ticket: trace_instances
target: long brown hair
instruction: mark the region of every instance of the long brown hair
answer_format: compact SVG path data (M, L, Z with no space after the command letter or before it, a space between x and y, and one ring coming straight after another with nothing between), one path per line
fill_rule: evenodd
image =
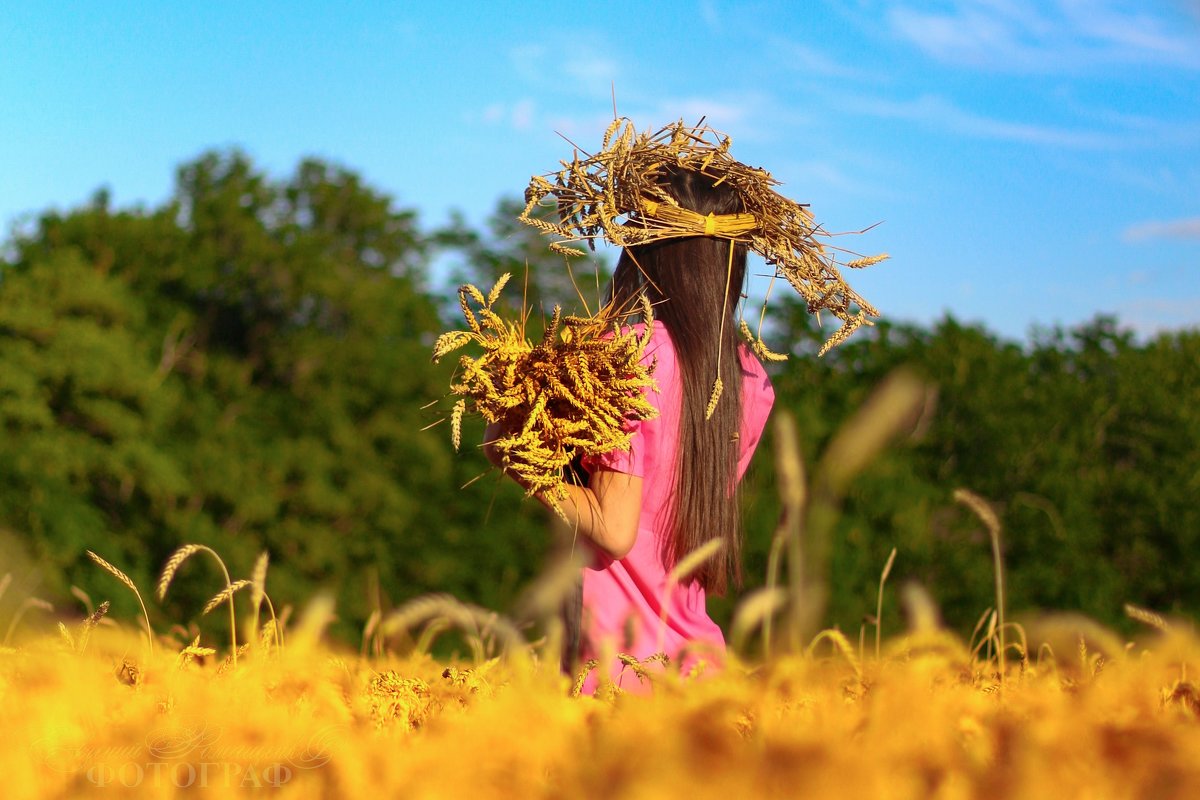
M638 293L645 291L654 306L655 318L664 324L676 351L683 387L675 481L671 504L671 526L661 545L660 557L668 568L713 537L725 539L725 546L687 579L698 581L706 592L724 594L730 578L741 587L741 541L737 491L738 438L742 416L742 374L736 330L736 309L745 277L746 248L724 239L700 236L670 239L623 250L614 273L612 296L617 305L631 308ZM669 173L663 187L685 208L703 214L723 214L744 212L734 192L696 171L678 169ZM711 418L704 419L713 383L719 372L724 389Z

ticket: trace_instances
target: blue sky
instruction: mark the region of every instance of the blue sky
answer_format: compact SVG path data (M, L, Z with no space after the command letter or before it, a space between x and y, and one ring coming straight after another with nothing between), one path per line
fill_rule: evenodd
M502 195L519 195L531 174L551 171L571 150L558 134L592 147L616 110L643 130L702 117L732 137L734 157L769 171L830 230L848 231L883 223L851 244L861 252L889 251L893 260L848 277L888 318L929 322L947 312L1021 339L1036 325L1075 324L1105 311L1140 332L1200 324L1200 0L1045 0L796 2L482 3L478 9L450 3L82 3L65 6L31 1L6 3L0 26L0 222L8 227L29 211L72 207L107 185L119 205L159 203L169 195L176 166L210 148L241 147L273 175L284 176L306 155L324 156L357 171L432 228L456 208L479 224Z

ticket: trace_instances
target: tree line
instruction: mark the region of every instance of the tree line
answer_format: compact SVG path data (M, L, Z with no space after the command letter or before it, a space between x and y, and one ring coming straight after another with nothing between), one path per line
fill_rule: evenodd
M516 222L517 201L501 200L490 223L478 230L458 218L434 230L348 169L307 159L288 177L270 177L239 152L212 152L180 167L171 198L156 207L116 209L103 191L79 209L43 212L9 236L0 265L0 551L22 588L69 608L71 586L134 608L83 555L95 549L147 588L171 552L185 542L207 543L243 574L263 549L272 555L268 589L279 604L301 604L321 590L336 594L341 636L353 640L372 611L433 590L503 611L542 566L554 538L548 514L492 473L476 447L482 428L467 423L462 453L453 453L444 419L453 364L430 363L434 336L458 324L451 291L460 279L486 284L510 271L525 285L512 303L536 310L596 297L605 275L602 261L571 276L539 235ZM947 622L965 634L992 597L991 551L981 523L951 499L962 486L992 500L1004 526L1004 551L1011 608L1076 610L1119 625L1125 601L1187 616L1200 611L1200 569L1189 557L1200 529L1200 332L1167 331L1142 342L1105 316L1073 329L1048 329L1019 344L948 317L929 327L883 322L816 360L822 333L799 302L775 302L767 325L795 344L790 360L772 368L779 410L795 415L804 459L813 464L833 433L891 369L906 365L931 385L929 413L857 480L842 510L831 545L829 623L854 632L872 612L880 571L892 547L898 550L892 581L919 580L940 604ZM760 584L779 512L769 436L744 486L747 589ZM167 622L193 619L220 585L199 561L177 579L161 613ZM736 597L711 601L714 616L726 623ZM900 625L893 602L886 604L885 630Z

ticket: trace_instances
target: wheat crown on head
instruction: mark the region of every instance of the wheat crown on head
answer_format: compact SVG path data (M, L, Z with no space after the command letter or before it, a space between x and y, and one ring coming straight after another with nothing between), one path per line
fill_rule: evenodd
M779 184L767 171L735 161L729 154L730 138L702 123L690 127L681 120L652 133L637 134L630 120L617 117L605 132L601 150L592 156L577 149L571 161L562 161L561 171L531 177L521 221L557 238L549 247L569 257L580 252L566 244L583 240L592 248L597 237L624 248L670 238L706 235L741 243L759 255L802 296L811 314L827 310L843 322L820 349L820 356L880 313L843 280L834 252L818 239L830 236L814 220L808 208L780 195L773 187ZM741 200L742 214L703 215L684 208L663 188L664 178L671 169L693 170L733 189ZM744 320L740 327L757 353L775 360L785 357L770 352L761 341L761 319L759 335L750 335ZM558 209L558 223L548 221L537 213L544 198L553 194ZM886 255L847 260L840 265L857 269L885 260Z

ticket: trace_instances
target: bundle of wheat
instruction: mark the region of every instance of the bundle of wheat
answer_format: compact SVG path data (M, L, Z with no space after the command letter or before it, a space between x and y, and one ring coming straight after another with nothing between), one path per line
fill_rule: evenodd
M652 368L641 363L652 325L652 310L644 298L640 312L646 328L642 333L622 324L632 312L607 306L591 317L564 316L557 306L540 342L532 344L525 335L524 322L505 321L493 309L510 275L503 275L486 296L470 283L459 288L460 303L468 329L445 332L434 345L434 361L472 342L482 346L482 356L461 355L458 373L450 391L458 397L450 417L454 447L460 446L462 417L475 412L504 432L491 444L503 457L504 467L519 479L530 495L541 492L554 510L565 497L564 471L577 456L592 456L630 447L629 421L652 418L657 412L642 392L653 385Z

